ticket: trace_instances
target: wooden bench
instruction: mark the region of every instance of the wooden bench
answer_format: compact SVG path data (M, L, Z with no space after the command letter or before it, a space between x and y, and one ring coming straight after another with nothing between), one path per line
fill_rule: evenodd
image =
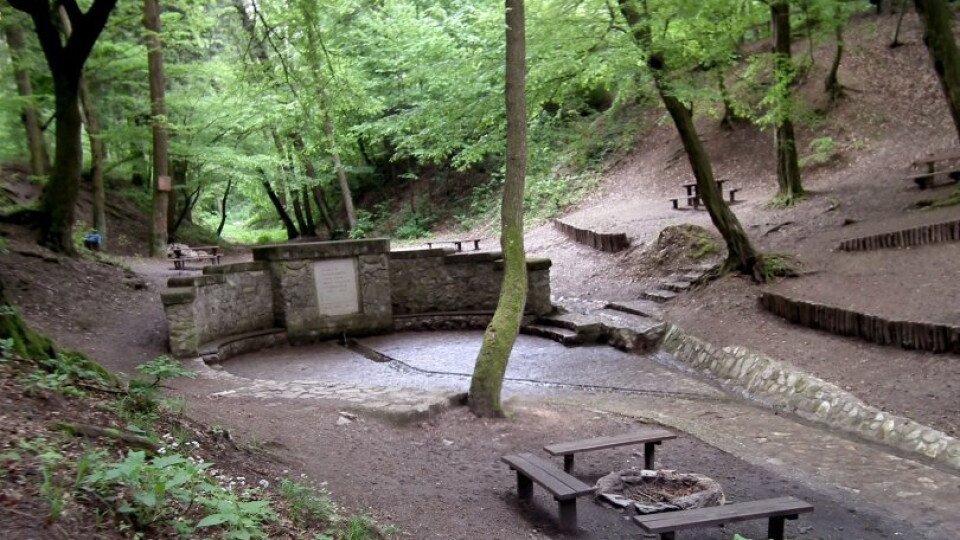
M736 194L740 191L740 188L733 188L729 190L729 202L732 203L736 202L735 198Z
M696 509L637 516L632 519L646 532L659 534L660 540L676 540L675 532L681 530L763 518L769 518L767 538L774 540L784 540L784 530L785 520L793 520L798 518L799 514L812 512L814 508L808 503L793 497L782 497L777 498Z
M219 250L219 246L197 246L189 249L195 252L211 252L208 254L185 256L182 249L173 249L173 256L174 269L179 270L185 269L186 263L192 261L202 261L209 260L212 264L219 265L221 257Z
M516 471L518 491L518 498L522 500L528 500L532 498L533 488L533 482L539 484L550 493L559 504L559 515L561 529L574 532L577 528L577 512L576 503L578 497L594 494L594 488L572 476L556 468L549 462L528 452L523 454L503 456L502 461L508 464L512 470Z
M948 175L954 183L960 182L960 168L953 168L955 169L938 170L940 171L934 170L905 177L904 180L913 180L922 191L933 185L936 176L941 174Z
M644 469L654 469L655 447L663 441L676 438L674 433L660 429L650 429L631 433L612 436L607 436L544 446L544 450L552 456L562 455L564 459L564 469L568 474L573 471L575 453L591 451L638 444L644 444Z
M458 252L462 250L462 246L464 243L468 243L472 242L474 246L474 251L479 251L479 243L482 239L470 239L468 240L442 241L427 242L428 249L432 248L434 244L453 244Z

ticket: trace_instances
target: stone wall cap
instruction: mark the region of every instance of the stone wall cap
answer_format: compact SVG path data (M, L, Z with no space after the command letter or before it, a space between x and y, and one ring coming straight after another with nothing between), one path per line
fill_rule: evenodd
M549 269L552 265L552 261L547 258L536 257L526 258L527 271L534 271ZM500 271L504 269L504 262L501 257L494 262L494 269Z
M377 238L373 239L351 240L276 244L252 247L254 261L274 261L337 258L342 258L372 254L384 254L390 252L390 240L386 238Z
M453 251L451 249L441 248L420 248L416 249L396 250L390 252L391 259L411 259L435 257L441 257Z
M447 254L444 258L444 262L447 264L472 264L489 262L493 262L502 258L502 253L498 251L494 252L464 252Z
M181 287L177 288L172 288L162 292L161 295L161 300L164 306L191 303L195 298L194 288L190 287Z
M208 265L203 268L203 274L206 275L225 274L268 270L268 265L263 262L241 262L222 265Z

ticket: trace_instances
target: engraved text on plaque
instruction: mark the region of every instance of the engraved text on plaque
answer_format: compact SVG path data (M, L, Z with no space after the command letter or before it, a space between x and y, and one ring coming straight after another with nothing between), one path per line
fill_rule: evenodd
M358 286L356 259L352 258L322 260L313 263L313 269L320 315L325 316L333 316L353 314L359 312Z

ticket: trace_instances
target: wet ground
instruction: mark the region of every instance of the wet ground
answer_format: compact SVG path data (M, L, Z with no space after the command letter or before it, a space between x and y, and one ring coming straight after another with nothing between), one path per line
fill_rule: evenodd
M229 372L246 378L288 381L321 380L386 386L438 390L467 390L482 336L480 331L448 331L444 332L410 332L361 339L353 350L331 342L302 347L287 347L243 355L229 360L223 367ZM521 335L517 341L507 369L504 396L552 393L559 391L617 392L626 394L659 395L696 399L717 400L727 399L723 393L707 383L665 367L650 356L631 355L603 345L570 348L543 338ZM379 363L369 357L379 357Z

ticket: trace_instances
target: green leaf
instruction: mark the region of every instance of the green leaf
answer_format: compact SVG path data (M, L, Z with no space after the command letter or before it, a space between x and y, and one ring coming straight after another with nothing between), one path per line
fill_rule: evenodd
M231 521L227 515L220 513L212 514L204 518L197 523L197 527L208 527L217 526L227 522Z

